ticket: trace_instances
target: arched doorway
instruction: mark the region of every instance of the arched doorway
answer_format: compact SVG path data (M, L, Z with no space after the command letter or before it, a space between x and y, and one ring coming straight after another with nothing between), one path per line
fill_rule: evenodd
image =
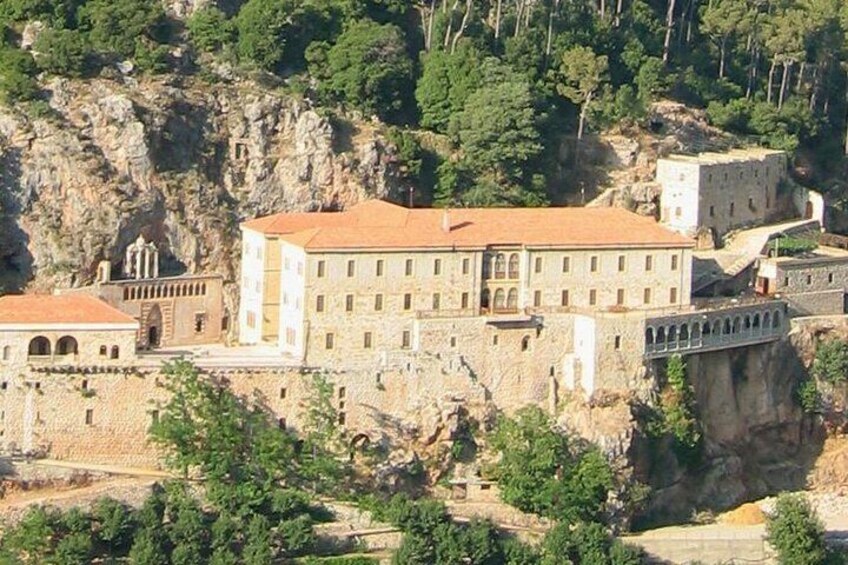
M148 347L153 348L161 345L162 331L162 313L158 304L152 307L149 313L146 326L147 330L147 341Z

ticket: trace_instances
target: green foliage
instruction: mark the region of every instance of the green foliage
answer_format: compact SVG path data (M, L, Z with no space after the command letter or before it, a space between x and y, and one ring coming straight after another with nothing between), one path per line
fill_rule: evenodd
M190 38L195 47L201 51L208 52L215 52L220 50L225 46L233 44L236 38L234 25L220 9L215 6L208 6L197 11L188 19L187 24Z
M818 565L825 562L826 552L825 534L824 526L807 500L801 495L784 493L778 497L774 511L767 519L767 539L778 555L778 562L783 565Z
M329 99L341 102L368 115L375 115L390 122L399 118L409 99L412 89L412 63L407 52L404 34L399 28L390 24L381 25L366 19L351 24L339 37L337 41L326 53L325 65L312 65L312 72L320 78L320 91Z
M580 522L575 525L564 523L559 523L547 533L541 545L541 565L567 565L581 563L619 565L637 565L643 563L643 554L640 549L626 545L612 538L609 532L600 523L593 523Z
M657 420L649 424L649 433L658 436L669 434L674 438L677 455L687 461L693 459L699 451L701 444L701 437L700 426L696 417L694 408L695 402L694 391L686 380L686 368L682 356L676 354L669 358L666 370L667 386L661 391Z
M277 529L277 533L282 544L284 553L288 556L295 556L304 555L310 552L313 548L316 542L316 537L313 528L312 519L307 515L302 515L295 518L286 520L280 523Z
M777 256L794 256L810 252L818 247L818 243L814 240L798 237L784 236L770 241L768 245L769 249L775 251Z
M30 55L18 49L0 46L0 101L9 104L33 99L38 95L39 89L34 77L37 71L36 64Z
M581 107L581 115L578 130L578 139L582 138L584 117L600 86L607 80L608 66L608 58L604 55L596 55L590 47L582 46L576 46L562 53L559 71L563 81L557 85L557 89L560 94L575 104Z
M79 77L83 75L89 63L92 53L91 48L85 36L76 30L56 29L45 29L38 37L34 45L34 49L38 54L37 64L43 70L53 74L74 77Z
M238 52L239 56L263 69L271 71L279 68L285 60L288 36L297 4L294 0L248 0L241 8L236 19L236 25L238 32Z
M799 403L804 412L810 414L815 413L819 409L821 400L816 381L813 379L806 379L799 384L796 392Z
M338 487L347 470L340 460L345 453L345 448L341 435L341 429L338 425L338 416L334 402L334 386L325 373L312 373L306 398L303 428L303 443L301 453L300 481L316 492L329 492Z
M273 491L278 482L295 475L294 439L272 423L270 416L259 401L251 408L244 399L235 396L226 386L200 376L196 368L187 361L176 361L165 366L166 385L171 394L169 402L162 408L159 421L150 430L151 440L164 448L168 465L175 470L186 473L190 470L198 471L205 478L209 500L218 510L239 515L249 514L270 505Z
M113 555L125 555L131 546L132 533L135 527L131 511L123 504L111 498L100 498L94 503L91 514L93 520L95 524L95 529L99 541L106 546Z
M42 506L34 506L27 510L22 519L12 528L4 533L2 543L4 552L23 563L30 564L36 564L45 562L47 557L52 551L52 546L56 529L56 516L52 514Z
M491 438L491 446L500 453L501 458L494 471L499 483L502 499L519 509L566 522L599 519L603 514L608 493L614 486L613 472L602 454L596 448L582 443L553 428L550 418L538 407L528 407L519 411L514 419L501 417Z
M55 551L50 563L57 565L76 565L89 562L93 552L93 545L91 533L88 531L83 532L73 532L62 538L56 545Z
M453 53L442 51L434 51L424 55L422 73L416 87L415 94L420 114L420 123L423 127L446 134L451 119L464 109L467 99L478 87L482 79L478 62L481 54L470 44L464 44L459 50Z
M843 384L848 376L848 343L838 339L831 339L822 342L818 345L812 367L812 374L815 378L834 385L839 385Z
M254 515L250 520L247 527L244 546L242 552L242 558L245 565L270 565L275 557L273 548L269 522L263 515Z
M112 54L122 57L131 57L136 54L138 42L143 39L158 42L164 39L165 14L161 3L156 0L89 0L78 10L82 29L86 31L90 42L94 49L104 54Z

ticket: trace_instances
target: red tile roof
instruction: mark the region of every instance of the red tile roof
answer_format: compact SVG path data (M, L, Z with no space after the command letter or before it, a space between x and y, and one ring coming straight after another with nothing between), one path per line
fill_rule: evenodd
M282 213L244 223L243 228L278 237L283 240L309 250L351 249L477 248L489 245L520 245L544 247L693 247L693 241L662 227L652 219L622 209L593 207L503 208L409 209L379 200L372 200L358 205L345 212Z
M62 295L9 295L0 297L0 325L15 324L30 324L34 325L47 324L71 325L86 324L138 324L134 318L89 295L75 293Z

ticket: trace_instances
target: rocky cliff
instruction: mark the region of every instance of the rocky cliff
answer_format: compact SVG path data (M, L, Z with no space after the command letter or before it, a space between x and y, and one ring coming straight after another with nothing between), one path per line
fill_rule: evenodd
M89 283L99 260L120 258L124 246L141 234L161 245L166 271L219 272L228 281L235 280L238 267L238 223L245 218L282 210L338 208L364 198L389 196L395 186L397 164L392 149L374 124L330 120L296 99L246 81L212 85L184 77L139 81L127 77L81 81L55 79L46 85L50 103L35 115L31 109L0 107L0 290L45 290Z

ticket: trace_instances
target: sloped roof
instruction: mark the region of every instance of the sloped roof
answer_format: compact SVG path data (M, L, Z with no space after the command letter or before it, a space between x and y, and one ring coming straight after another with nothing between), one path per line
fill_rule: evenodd
M137 325L137 320L92 296L81 294L67 294L65 295L9 295L0 297L0 325L78 325L94 324L99 325Z
M544 247L581 247L585 248L618 247L692 247L693 241L661 226L653 220L622 209L593 207L505 208L409 209L383 201L373 200L358 205L345 212L279 214L246 222L244 228L271 235L308 250L450 248L478 248L490 245L520 245Z

